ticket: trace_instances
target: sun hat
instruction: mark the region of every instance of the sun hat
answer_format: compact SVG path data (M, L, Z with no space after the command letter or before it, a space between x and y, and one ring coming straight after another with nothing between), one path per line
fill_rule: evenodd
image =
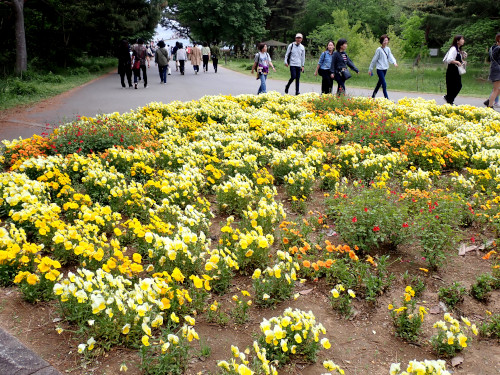
M296 38L303 38L303 35L301 33L297 33L295 37Z

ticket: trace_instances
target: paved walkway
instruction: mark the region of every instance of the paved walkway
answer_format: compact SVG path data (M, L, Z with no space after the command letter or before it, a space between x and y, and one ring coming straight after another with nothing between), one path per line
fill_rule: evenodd
M185 101L196 100L206 95L225 94L229 95L250 94L257 92L259 82L253 76L236 72L220 67L216 75L211 67L209 72L195 75L189 62L186 66L186 73L183 77L173 68L172 75L168 76L166 85L160 85L157 68L152 66L148 71L148 88L144 89L140 83L138 90L121 88L119 76L113 73L106 75L71 92L46 101L40 110L41 105L35 105L27 109L20 115L9 117L0 124L0 140L5 139L11 140L20 137L26 138L49 131L60 124L74 120L78 115L93 116L97 114L117 112L121 113L130 111L154 101L166 103L176 100ZM406 97L421 97L429 100L433 99L440 103L445 103L441 95L398 92L389 91L389 96L393 101ZM272 80L272 72L267 83L268 91L277 91L284 94L285 82L280 80ZM476 106L483 106L484 99L458 96L456 104L470 104ZM353 96L367 96L371 95L372 90L351 88L347 84L347 94ZM300 88L302 93L309 92L320 92L320 84L301 83ZM293 84L290 92L294 91Z

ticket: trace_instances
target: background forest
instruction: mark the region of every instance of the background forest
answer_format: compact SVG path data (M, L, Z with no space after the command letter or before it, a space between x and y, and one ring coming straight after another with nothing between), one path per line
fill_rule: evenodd
M376 46L379 34L387 33L391 34L391 46L401 56L412 59L427 55L429 48L446 48L453 35L459 33L465 35L470 61L482 62L485 58L487 49L493 42L495 34L500 31L500 2L488 0L265 0L99 0L82 0L77 2L56 0L0 0L0 51L0 71L5 75L26 70L21 66L16 66L16 52L19 60L19 22L22 15L24 23L27 65L31 68L64 67L77 65L80 58L85 56L113 56L116 44L122 38L133 40L140 36L150 40L157 24L175 29L193 40L215 40L238 50L252 49L257 41L272 39L289 43L296 32L302 32L306 36L304 42L311 53L321 50L328 40L346 37L349 41L350 55L355 57L368 47Z

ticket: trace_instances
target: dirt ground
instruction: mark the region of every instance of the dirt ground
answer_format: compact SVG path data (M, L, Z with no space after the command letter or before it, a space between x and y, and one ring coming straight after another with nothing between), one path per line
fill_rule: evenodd
M436 273L426 273L418 269L426 266L416 250L406 246L390 253L391 264L390 270L397 277L385 295L379 297L375 306L359 299L354 300L355 315L348 321L331 308L328 298L328 291L332 288L321 280L297 285L295 292L300 293L300 298L279 304L275 309L261 309L252 304L249 323L237 325L231 320L225 327L206 322L206 314L198 313L196 327L202 343L210 347L212 353L206 358L201 355L200 343L194 343L190 362L187 374L217 374L217 361L231 359L231 345L237 345L241 351L251 346L262 319L280 315L286 307L291 307L314 312L315 318L327 328L327 336L332 344L331 350L320 350L316 364L295 362L279 369L279 374L299 374L308 375L326 373L322 365L323 360L331 359L345 370L345 374L388 374L391 363L400 361L404 365L411 360L437 359L428 341L434 332L432 325L443 318L443 311L438 309L439 303L437 293L440 288L458 280L468 289L479 274L490 271L491 262L482 259L484 253L473 251L463 256L458 256L458 248L454 253L450 253L445 265ZM0 325L40 355L63 373L77 375L119 375L121 363L126 363L129 374L140 374L138 352L125 348L118 348L87 362L77 353L78 335L70 333L71 327L59 335L54 328L62 324L55 302L32 305L24 302L15 288L0 289ZM406 270L411 275L418 275L424 280L426 287L417 304L440 312L426 316L420 343L409 344L396 337L387 307L390 302L398 303L407 283L402 276ZM468 347L459 355L465 359L459 367L452 368L448 359L448 366L455 374L474 375L491 375L500 373L500 343L494 340L475 337ZM500 314L500 291L494 291L486 304L479 303L470 296L452 313L454 317L466 316L479 326L486 316L486 311ZM231 296L242 290L252 291L250 277L236 276L227 294L216 298L228 312L231 304ZM488 239L478 228L470 227L463 234L463 238L476 237L477 241ZM226 218L218 217L213 220L212 232L216 233ZM330 237L331 242L338 241L337 237Z

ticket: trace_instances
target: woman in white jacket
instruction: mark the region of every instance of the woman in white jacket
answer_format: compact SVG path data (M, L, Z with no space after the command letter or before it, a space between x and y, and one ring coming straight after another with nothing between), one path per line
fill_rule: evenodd
M384 96L387 100L388 98L387 87L385 77L390 63L394 64L395 68L398 66L396 60L393 55L389 47L387 46L389 42L389 37L385 34L380 37L380 41L381 47L377 48L375 54L369 67L369 76L373 75L373 68L376 67L377 74L379 79L375 88L372 95L374 99L380 87L382 87Z
M447 94L443 97L447 103L453 105L455 99L458 95L462 87L461 78L458 68L466 64L464 60L467 56L466 52L462 52L462 47L465 42L463 35L456 35L453 40L452 44L443 61L447 64L446 78Z

